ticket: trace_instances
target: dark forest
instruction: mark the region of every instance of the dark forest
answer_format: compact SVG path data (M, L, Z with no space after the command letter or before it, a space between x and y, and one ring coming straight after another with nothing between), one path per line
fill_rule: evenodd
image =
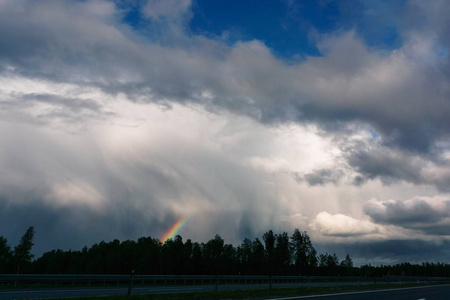
M450 265L446 263L432 262L425 262L421 264L413 264L406 262L401 264L376 266L366 265L355 268L349 254L341 260L334 254L317 254L306 231L295 230L291 236L286 232L276 234L271 230L263 234L261 238L250 239L246 238L236 247L227 243L218 235L204 244L188 240L184 241L180 235L163 243L157 239L149 237L142 237L136 240L101 242L77 251L51 250L35 260L31 253L35 228L29 227L18 245L11 249L6 238L0 235L0 274L14 273L47 274L129 274L133 269L136 274L157 275L209 275L213 274L228 275L285 275L374 276L379 277L389 275L450 277Z

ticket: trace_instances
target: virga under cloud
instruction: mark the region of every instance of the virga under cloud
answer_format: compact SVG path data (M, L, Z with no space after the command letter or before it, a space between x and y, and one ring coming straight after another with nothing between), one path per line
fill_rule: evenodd
M0 177L0 233L15 242L27 226L35 225L38 251L60 248L77 248L100 240L136 238L145 235L158 236L178 218L191 218L182 235L201 241L219 233L229 242L240 242L242 238L256 236L269 229L290 231L296 227L309 231L314 241L332 252L360 243L358 254L363 260L365 245L393 240L408 247L412 239L427 243L447 245L450 234L448 207L448 188L450 181L450 113L448 7L444 1L404 1L350 4L346 1L334 1L310 6L300 1L282 1L266 9L272 24L279 24L274 30L247 28L231 16L209 27L208 6L200 1L47 1L5 0L0 2L0 164L3 171ZM284 42L272 32L284 32L288 41L296 33L309 41L303 44ZM409 259L430 259L420 250L416 257L407 250ZM318 12L314 17L304 17L302 9ZM263 22L265 13L255 14ZM449 253L442 250L442 260Z

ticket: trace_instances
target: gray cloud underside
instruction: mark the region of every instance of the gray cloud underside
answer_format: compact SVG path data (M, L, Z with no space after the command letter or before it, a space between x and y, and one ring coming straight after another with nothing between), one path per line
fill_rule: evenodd
M412 32L403 32L406 42L397 52L387 55L369 49L352 33L324 38L318 45L324 57L311 57L298 64L289 65L275 58L264 45L256 41L229 46L219 41L209 40L200 36L185 37L181 44L160 45L146 42L125 25L120 24L120 12L110 3L104 3L94 10L92 3L45 1L26 3L19 1L5 4L0 13L0 48L1 68L4 74L12 68L16 74L55 81L94 85L112 93L124 92L149 101L169 99L181 102L198 102L212 109L223 108L258 119L262 122L294 122L338 123L358 120L370 124L385 137L385 144L418 151L429 151L437 140L448 136L450 104L446 100L450 95L446 84L449 79L447 58L440 56L436 49L448 44L448 37L445 31L439 32L430 40L423 34L430 24L426 24ZM423 14L433 14L440 29L446 23L446 9L419 7ZM416 49L423 44L431 44L421 52ZM391 80L389 72L398 73ZM53 9L46 9L50 3Z
M384 184L389 185L400 181L404 181L419 185L421 184L434 186L441 191L445 193L449 192L450 175L449 162L447 158L442 159L437 156L430 155L420 156L410 152L387 148L379 145L368 147L364 143L350 147L343 146L344 156L350 168L354 170L357 175L354 180L354 184L361 184L373 179L380 179Z
M438 199L426 199L417 197L406 201L389 201L377 202L371 201L366 204L363 211L376 223L394 225L409 229L419 230L430 235L439 235L446 236L450 235L450 201Z
M94 100L73 98L47 94L36 94L35 93L22 95L7 96L15 100L6 100L0 102L0 115L3 121L27 123L39 126L53 126L55 122L73 126L81 131L87 122L100 122L106 120L115 114L105 110L99 103ZM39 105L48 105L48 108L39 110Z
M314 186L319 185L323 185L328 183L332 183L336 184L339 180L342 175L343 175L341 171L337 170L338 171L327 169L320 169L318 170L314 170L313 172L305 174L303 178L307 181L309 185Z
M37 196L35 191L31 191L29 196L33 198L25 204L10 203L3 198L0 202L0 224L3 236L8 237L8 242L13 246L19 243L20 232L24 232L31 223L36 230L35 246L32 251L39 257L45 252L53 249L80 250L83 245L90 246L103 240L108 241L118 238L122 240L139 238L138 232L145 232L150 235L160 228L161 224L155 219L150 218L135 208L127 206L109 210L99 214L88 207L55 207L48 205ZM7 199L12 199L10 194Z
M450 253L449 249L450 245L450 241L439 242L419 240L420 239L411 239L409 240L390 240L376 241L364 243L360 242L347 244L343 243L327 244L317 244L318 251L331 253L336 252L341 259L348 254L357 261L361 261L364 265L370 263L373 265L399 263L408 261L414 263L444 261L450 259ZM360 258L371 258L361 260Z

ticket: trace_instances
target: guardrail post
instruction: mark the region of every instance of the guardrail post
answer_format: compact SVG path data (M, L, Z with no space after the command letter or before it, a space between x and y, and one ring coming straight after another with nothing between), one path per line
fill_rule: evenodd
M357 281L358 285L358 289L360 286L360 278L358 277Z
M215 286L215 291L218 291L218 287L219 279L218 274L216 275Z
M127 295L130 296L131 294L133 282L134 270L132 270L130 277L128 290Z
M269 290L272 290L272 275L269 275Z
M308 289L312 288L311 287L310 275L309 277L308 275L307 281L308 285Z

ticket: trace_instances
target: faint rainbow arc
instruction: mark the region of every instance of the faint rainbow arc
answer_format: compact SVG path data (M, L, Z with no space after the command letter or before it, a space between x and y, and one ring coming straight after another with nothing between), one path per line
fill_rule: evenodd
M169 239L173 238L186 224L188 222L189 218L181 218L175 223L165 232L164 233L161 238L161 242L164 243Z

